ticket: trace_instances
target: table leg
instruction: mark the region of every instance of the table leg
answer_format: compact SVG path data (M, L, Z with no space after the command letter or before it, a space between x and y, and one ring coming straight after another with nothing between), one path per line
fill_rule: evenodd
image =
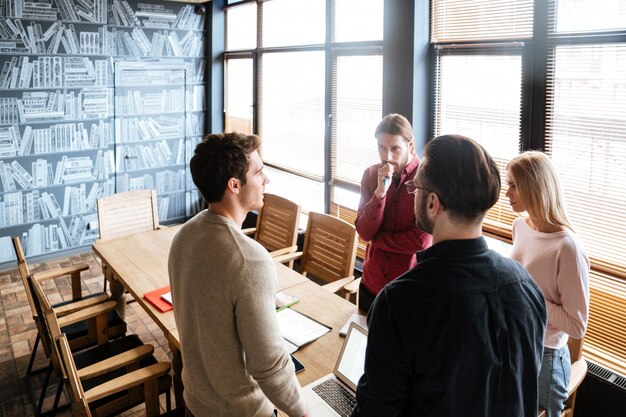
M182 367L183 369L182 356L180 351L171 341L169 344L172 355L172 368L174 372L173 377L174 393L176 405L176 408L180 408L184 407L184 403L183 392L184 389L182 379Z
M108 273L106 277L109 282L109 286L111 293L111 299L117 302L117 308L118 313L122 319L125 319L125 310L126 304L125 289L123 285L117 280L115 278L108 268L104 270Z

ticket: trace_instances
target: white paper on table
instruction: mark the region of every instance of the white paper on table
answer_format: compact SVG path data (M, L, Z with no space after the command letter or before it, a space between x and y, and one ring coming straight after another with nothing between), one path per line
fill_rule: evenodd
M277 316L281 333L286 340L299 347L320 337L331 330L329 327L318 322L290 308L286 308L277 312Z

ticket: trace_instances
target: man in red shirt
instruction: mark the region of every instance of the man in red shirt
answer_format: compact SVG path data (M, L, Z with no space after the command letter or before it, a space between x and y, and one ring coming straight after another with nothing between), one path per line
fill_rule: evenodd
M409 122L404 116L397 114L389 114L382 119L375 131L381 163L371 166L365 170L361 182L361 196L355 224L359 237L368 242L363 264L363 274L359 289L359 308L364 311L368 311L374 299L386 284L416 265L416 252L431 247L432 236L416 228L413 206L413 196L406 191L404 183L414 178L420 161L416 154L412 128Z

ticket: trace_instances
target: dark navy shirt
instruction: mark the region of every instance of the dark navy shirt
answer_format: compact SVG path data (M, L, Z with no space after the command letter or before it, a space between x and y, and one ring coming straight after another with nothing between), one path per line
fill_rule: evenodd
M489 249L484 238L467 240L443 241L418 254L418 265L385 287L376 299L368 317L369 331L364 374L358 383L356 416L367 417L409 416L414 417L523 417L536 417L538 408L537 381L541 363L546 322L546 310L542 294L530 276L520 264Z

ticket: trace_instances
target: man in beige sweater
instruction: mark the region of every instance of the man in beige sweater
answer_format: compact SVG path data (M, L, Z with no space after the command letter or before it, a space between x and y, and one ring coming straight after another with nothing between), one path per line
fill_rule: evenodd
M274 415L276 406L292 417L309 416L293 367L281 336L275 313L275 300L277 277L274 263L266 250L259 244L242 233L241 226L248 212L262 207L264 187L269 181L263 170L263 164L257 151L261 142L258 136L235 133L209 134L196 148L190 166L194 182L209 204L209 208L188 221L174 238L169 257L169 270L175 318L180 337L183 365L184 397L188 415L199 417L269 417Z

